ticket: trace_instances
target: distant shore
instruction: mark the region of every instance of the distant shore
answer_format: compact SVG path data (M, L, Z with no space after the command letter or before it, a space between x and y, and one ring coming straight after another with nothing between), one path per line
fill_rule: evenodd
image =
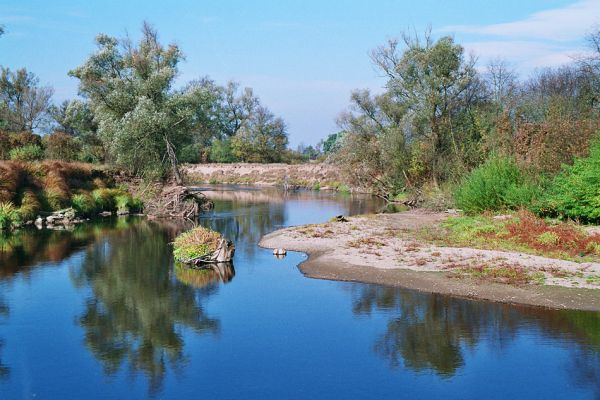
M307 253L310 257L298 267L307 276L313 278L381 284L474 299L516 304L539 306L557 309L572 309L600 311L600 287L596 284L586 282L581 271L600 276L600 263L589 262L581 263L514 252L465 248L441 247L416 239L417 230L438 224L446 218L447 214L416 210L402 213L350 217L347 222L333 222L282 229L264 236L258 245L265 248L279 248ZM546 275L543 285L530 282L516 285L459 274L463 267L481 263L498 268L515 265L524 270Z
M248 184L260 186L280 186L287 185L291 188L302 188L318 190L332 190L344 192L352 192L367 193L365 188L353 187L345 183L339 168L331 164L325 163L310 162L310 163L293 164L273 163L269 164L251 163L218 163L196 164L186 164L182 166L182 171L186 177L186 181L191 184L200 183L225 184Z

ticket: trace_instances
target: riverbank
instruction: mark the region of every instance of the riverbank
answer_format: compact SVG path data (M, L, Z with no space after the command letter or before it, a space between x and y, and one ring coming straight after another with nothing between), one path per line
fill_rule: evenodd
M304 188L320 190L335 190L345 192L367 192L364 188L353 187L345 183L340 170L334 165L323 163L286 164L278 163L267 164L249 163L213 163L209 164L188 164L181 166L187 182L193 183L230 184L249 184L261 186L281 186L285 184L293 188Z
M442 213L432 213L420 210L401 213L362 216L348 218L348 222L334 222L288 228L274 232L263 237L259 245L266 248L284 248L288 250L306 252L310 258L298 267L306 275L314 278L365 282L403 287L428 292L507 303L532 305L560 309L574 309L600 311L600 286L596 278L600 275L600 262L578 262L510 251L476 249L463 247L443 247L419 238L422 231L439 226L449 215Z

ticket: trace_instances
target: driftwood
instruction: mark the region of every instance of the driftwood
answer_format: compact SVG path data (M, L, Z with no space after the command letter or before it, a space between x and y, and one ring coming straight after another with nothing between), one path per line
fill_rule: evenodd
M187 186L170 186L164 188L158 197L152 201L145 205L145 209L146 213L156 217L193 219L199 215L201 211L209 210L213 207L213 203L203 194L199 192L191 191Z
M235 251L235 246L232 241L231 241L222 237L216 250L211 254L183 261L183 263L197 266L205 264L223 263L230 262L233 258Z

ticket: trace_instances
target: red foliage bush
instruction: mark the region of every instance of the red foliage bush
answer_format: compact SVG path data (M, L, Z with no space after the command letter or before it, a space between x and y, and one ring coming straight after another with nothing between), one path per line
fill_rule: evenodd
M565 252L572 255L600 255L597 250L600 250L600 234L588 235L573 225L565 223L554 225L550 225L530 212L523 211L519 213L517 220L506 225L507 232L501 238L514 240L531 248L539 250L561 252ZM555 240L539 240L545 235Z

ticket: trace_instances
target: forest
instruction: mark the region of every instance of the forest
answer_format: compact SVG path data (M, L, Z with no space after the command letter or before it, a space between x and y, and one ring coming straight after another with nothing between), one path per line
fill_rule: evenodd
M273 163L326 162L339 166L350 185L364 187L386 200L439 209L455 207L470 212L526 208L542 215L558 216L592 222L600 220L600 144L599 131L600 55L600 31L592 32L586 39L590 50L567 65L537 70L524 80L505 60L495 59L485 66L478 65L476 55L469 55L451 35L434 39L430 32L404 35L370 51L371 60L386 83L378 94L365 89L352 91L348 110L340 114L337 123L341 129L316 145L289 150L286 123L263 105L253 91L232 81L221 86L206 76L177 86L178 66L185 56L179 46L161 44L156 29L144 22L140 41L98 34L93 55L67 73L79 81L79 97L55 105L52 87L42 86L35 74L23 68L14 71L2 66L0 81L0 159L22 161L47 159L111 165L149 181L171 177L181 184L180 163L235 162Z

